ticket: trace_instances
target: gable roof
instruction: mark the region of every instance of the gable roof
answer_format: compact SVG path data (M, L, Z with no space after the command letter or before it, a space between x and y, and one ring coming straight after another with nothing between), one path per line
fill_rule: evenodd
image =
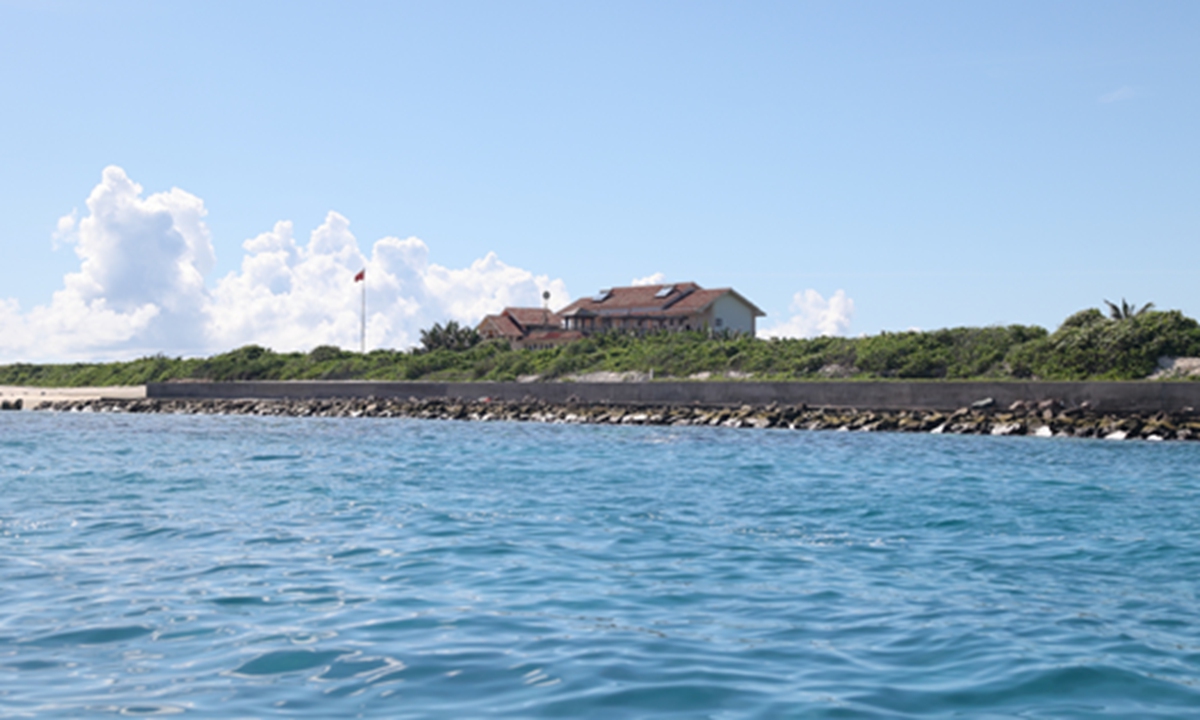
M537 331L551 331L561 329L562 319L558 314L542 308L520 307L509 307L497 314L485 316L476 327L477 331L489 337L502 337L512 339L519 339Z
M506 314L486 315L475 329L482 334L510 338L517 338L521 337L525 334L520 327Z
M651 285L611 288L594 296L576 300L558 313L562 316L680 316L704 312L720 297L731 295L749 308L755 316L765 316L763 311L730 288L704 289L692 281L683 283Z
M508 307L502 312L518 325L527 330L532 327L561 327L561 318L555 313L543 308L525 307Z

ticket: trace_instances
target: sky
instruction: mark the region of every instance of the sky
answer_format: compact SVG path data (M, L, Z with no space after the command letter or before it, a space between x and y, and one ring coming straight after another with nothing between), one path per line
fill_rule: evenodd
M658 280L734 288L763 309L762 335L805 336L1019 323L1054 328L1072 312L1122 298L1200 317L1200 3L1190 2L381 2L103 2L0 0L0 362L120 359L150 354L203 355L252 342L281 350L358 346L360 290L352 276L367 268L368 347L408 347L432 322L472 322L509 304L537 304L546 289L555 308L603 287Z

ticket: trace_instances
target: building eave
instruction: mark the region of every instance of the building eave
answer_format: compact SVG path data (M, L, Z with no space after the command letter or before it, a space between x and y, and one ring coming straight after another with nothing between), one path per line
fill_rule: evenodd
M720 293L696 310L696 312L705 312L718 300L726 295L731 295L749 308L755 317L765 317L767 314L739 293L731 288L718 288L714 289Z

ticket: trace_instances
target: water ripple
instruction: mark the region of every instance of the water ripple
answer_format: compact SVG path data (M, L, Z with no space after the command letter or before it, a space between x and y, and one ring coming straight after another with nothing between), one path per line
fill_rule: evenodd
M365 716L972 718L1200 717L1200 538L1195 522L1200 490L1200 449L1195 445L861 434L361 420L29 414L0 415L0 707L10 716Z

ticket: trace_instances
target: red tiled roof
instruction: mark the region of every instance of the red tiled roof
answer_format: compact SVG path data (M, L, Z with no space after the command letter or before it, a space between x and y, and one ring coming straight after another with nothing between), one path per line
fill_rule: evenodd
M520 327L515 324L511 318L503 314L498 315L490 315L483 318L477 327L477 331L488 336L496 336L508 338L521 338L524 334Z
M522 307L510 307L504 309L503 314L507 315L520 326L526 329L533 327L561 327L561 319L559 315L542 308Z
M561 316L579 315L620 316L665 316L688 315L703 311L715 300L727 294L732 294L751 308L755 315L765 315L762 311L730 288L704 289L692 282L669 285L653 285L612 288L605 299L597 301L598 295L577 300L559 312ZM659 291L669 287L674 290L663 297L657 297Z

